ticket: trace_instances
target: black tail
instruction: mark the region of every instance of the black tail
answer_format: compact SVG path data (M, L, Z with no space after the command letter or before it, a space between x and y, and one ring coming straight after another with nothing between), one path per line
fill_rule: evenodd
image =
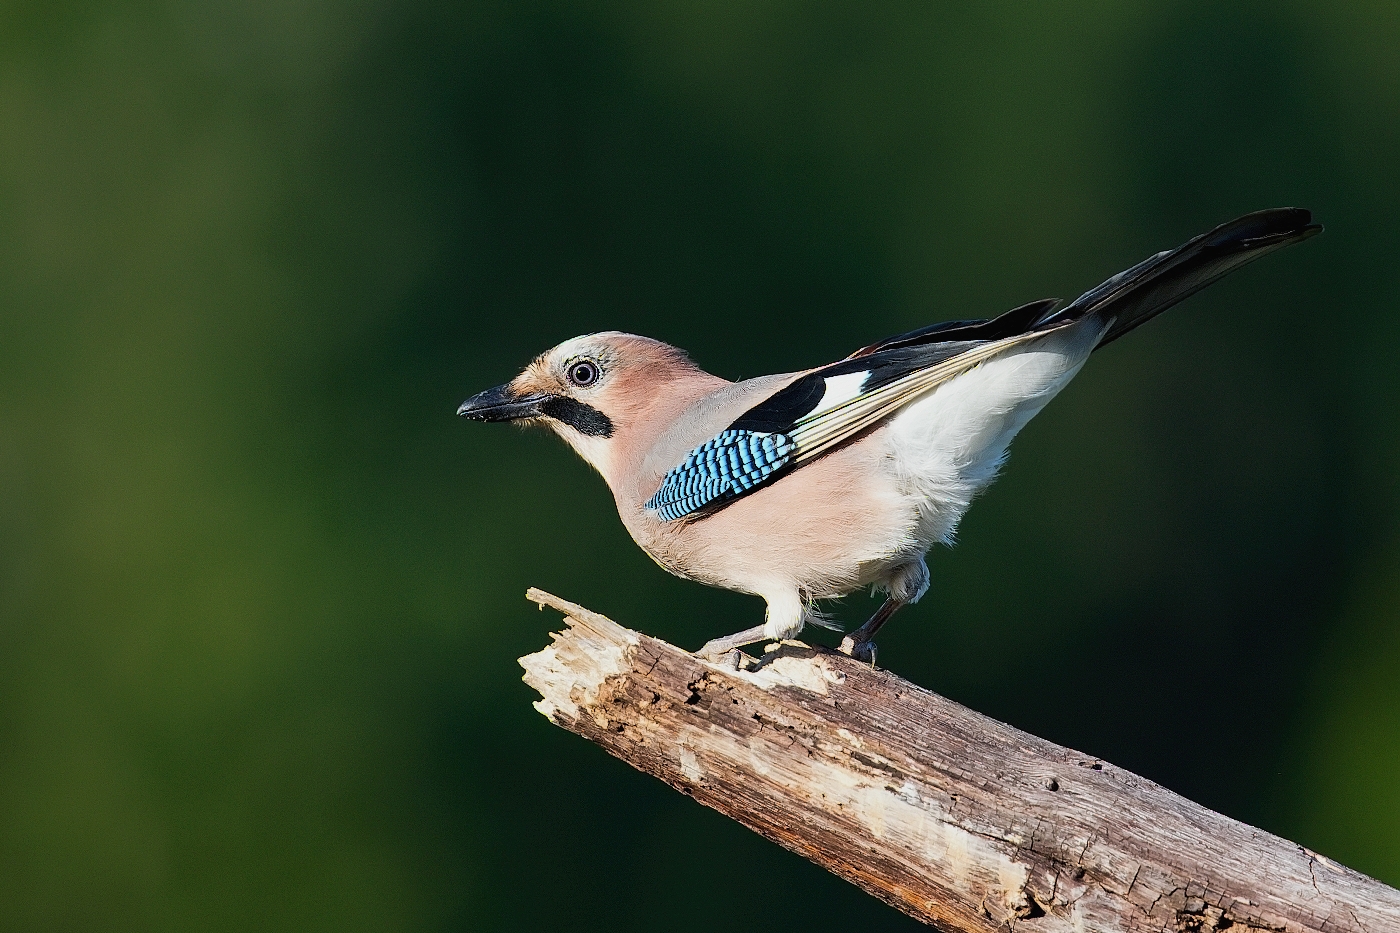
M906 358L901 365L931 365L931 361L952 357L974 343L1040 331L1093 314L1112 322L1098 346L1106 345L1232 271L1284 246L1299 242L1322 231L1322 225L1312 224L1310 211L1294 208L1278 208L1251 213L1222 225L1172 250L1161 252L1100 284L1057 312L1055 300L1034 301L989 320L962 320L945 322L897 335L860 349L839 364L902 350Z
M1322 225L1312 224L1310 211L1294 208L1281 208L1254 212L1224 224L1176 248L1158 254L1113 277L1040 322L1038 326L1094 314L1113 321L1098 346L1103 346L1142 324L1230 272L1276 250L1322 232Z

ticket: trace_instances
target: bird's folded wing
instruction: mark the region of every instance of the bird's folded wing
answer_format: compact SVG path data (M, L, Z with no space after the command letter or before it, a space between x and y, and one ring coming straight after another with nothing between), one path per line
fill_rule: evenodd
M1010 348L1044 335L1045 330L1035 330L996 340L952 342L914 349L897 349L842 361L806 374L745 414L718 435L692 450L680 464L670 470L646 506L664 521L706 516L741 495L780 479L786 473L850 440L930 390Z
M828 409L819 409L796 422L788 434L795 446L792 463L797 465L814 458L853 437L937 386L1012 347L1042 336L1044 332L1030 332L981 344L936 364L907 374L878 388L861 392L849 400Z
M646 505L665 521L671 521L709 510L767 482L790 464L795 446L790 438L780 433L728 429L690 452L684 461L667 473L660 487Z

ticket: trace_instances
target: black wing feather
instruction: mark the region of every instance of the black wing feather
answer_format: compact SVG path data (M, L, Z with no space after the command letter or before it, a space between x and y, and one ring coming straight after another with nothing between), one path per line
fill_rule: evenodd
M1017 307L991 319L942 322L888 338L863 348L848 356L847 360L857 359L884 350L945 341L983 341L1018 335L1046 316L1060 303L1058 299L1042 299Z
M786 432L801 418L815 410L825 393L826 383L818 370L801 377L763 402L748 411L730 426L732 430L755 432Z
M960 340L912 346L896 346L892 349L875 351L865 356L839 361L803 375L768 399L748 411L730 426L733 430L786 433L800 420L815 411L826 394L828 378L864 373L860 391L868 392L890 383L906 375L952 358L984 342Z
M773 432L786 432L799 420L814 411L825 394L827 378L861 372L869 373L861 389L869 391L890 383L912 372L945 361L981 343L1025 333L1059 304L1059 299L1045 299L1026 304L988 320L945 322L891 337L861 349L846 358L806 374L745 414L730 427L739 430Z

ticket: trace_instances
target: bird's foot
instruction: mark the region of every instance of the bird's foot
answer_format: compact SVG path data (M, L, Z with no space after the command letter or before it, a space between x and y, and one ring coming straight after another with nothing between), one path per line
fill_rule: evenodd
M850 635L846 635L838 647L839 651L859 661L868 662L873 669L875 662L877 646L873 641L857 641Z
M905 604L905 600L889 597L869 620L857 629L846 635L837 650L861 661L867 661L873 669L875 665L876 646L872 638L895 612Z
M704 660L738 669L742 664L744 655L739 649L744 646L765 640L764 626L758 626L731 635L713 639L705 643L695 654Z
M727 669L738 670L743 666L744 652L737 648L733 648L726 650L707 649L703 648L695 653L696 657Z

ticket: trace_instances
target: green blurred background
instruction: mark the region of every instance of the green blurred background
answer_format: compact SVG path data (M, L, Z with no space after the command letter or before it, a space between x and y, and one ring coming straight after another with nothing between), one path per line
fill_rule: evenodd
M559 623L522 599L535 584L685 646L756 622L761 602L669 578L629 543L602 482L552 437L454 419L461 398L507 379L536 352L577 333L617 327L668 339L726 378L807 367L895 331L1079 292L1132 263L1244 211L1286 204L1312 207L1328 233L1236 275L1103 353L1019 438L1004 477L967 517L958 549L931 554L934 589L881 637L881 661L907 677L1032 732L1106 758L1216 808L1400 885L1400 314L1400 7L1393 2L1176 4L549 2L20 0L0 11L0 926L21 931L626 929L915 929L913 922L545 722L515 663ZM875 606L858 595L837 607L853 623Z

